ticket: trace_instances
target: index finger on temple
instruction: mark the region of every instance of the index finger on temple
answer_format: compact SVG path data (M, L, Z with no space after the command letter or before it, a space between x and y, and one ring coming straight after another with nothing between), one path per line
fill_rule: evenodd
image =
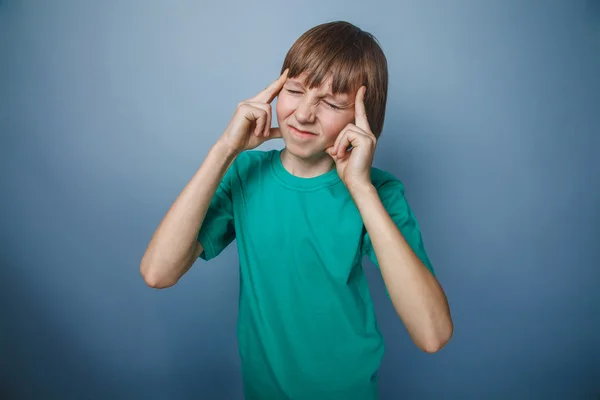
M286 69L280 76L280 77L259 93L253 100L266 103L271 103L274 99L279 93L283 87L288 75L289 69Z

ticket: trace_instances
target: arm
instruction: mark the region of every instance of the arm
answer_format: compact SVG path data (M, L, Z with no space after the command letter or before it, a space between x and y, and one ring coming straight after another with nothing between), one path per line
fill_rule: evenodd
M140 271L146 283L150 286L156 288L166 288L174 285L190 268L203 251L201 244L197 240L197 236L209 206L218 186L229 167L235 159L237 153L233 152L223 142L218 141L210 150L205 160L170 208L154 233L140 264Z
M431 353L441 349L449 340L453 332L453 325L446 297L441 287L433 275L415 254L386 210L376 189L371 181L370 175L377 139L370 128L366 114L364 102L365 86L357 91L355 105L355 124L349 124L340 132L333 146L325 150L334 159L338 173L351 194L359 210L372 244L384 281L393 304L415 344L424 351Z
M360 212L377 258L384 281L395 309L402 320L415 344L422 350L429 353L435 352L442 348L451 338L453 331L453 325L447 300L443 290L434 276L415 254L384 207L375 187L372 184L353 188L352 196Z
M203 251L202 245L198 242L197 237L213 198L228 169L240 153L257 147L266 141L281 136L279 129L271 127L271 103L281 90L287 77L287 69L279 78L254 97L239 104L227 128L216 144L212 147L203 163L172 205L156 230L140 263L140 271L146 283L153 288L166 288L174 285L190 268Z

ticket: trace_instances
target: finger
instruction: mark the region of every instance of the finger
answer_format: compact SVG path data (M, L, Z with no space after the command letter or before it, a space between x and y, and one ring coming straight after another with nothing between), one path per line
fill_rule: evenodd
M339 156L340 152L340 150L342 147L341 143L343 140L348 131L354 129L358 129L352 124L348 124L340 133L336 139L334 146L335 153Z
M337 157L334 152L334 146L331 146L327 148L326 147L325 151L334 161L337 165Z
M340 160L345 158L347 154L347 150L351 143L355 132L349 129L348 129L338 144L337 156Z
M333 150L334 154L337 154L338 150L338 145L339 143L342 139L345 134L346 130L349 128L350 124L348 124L338 135L335 141L333 146Z
M355 129L349 128L338 145L338 150L337 154L340 159L344 159L347 155L352 149L361 145L365 141L371 139L363 132Z
M268 112L261 107L257 107L248 103L245 103L242 105L245 118L251 123L254 123L253 133L257 136L263 135L264 130L267 123L267 116ZM270 128L270 119L268 125Z
M272 109L270 104L255 102L248 102L245 104L248 104L254 107L261 109L265 111L267 115L266 118L266 122L263 127L264 128L260 131L260 135L266 137L269 135L269 131L271 127Z
M366 86L361 86L357 93L355 101L355 122L356 126L367 132L370 132L369 122L368 121L364 102L364 98L366 90Z
M278 138L282 138L282 135L279 127L271 127L267 136L270 139Z
M270 133L272 121L272 118L271 107L269 103L267 113L266 122L263 135L264 137L268 137Z
M335 157L334 146L331 146L327 148L326 147L325 152L333 158L335 159Z
M279 94L287 78L288 73L289 69L286 69L280 76L279 78L253 98L250 100L265 103L271 103L275 97Z
M264 132L266 123L266 118L263 113L259 113L262 115L256 120L256 125L254 130L254 134L257 136L264 136Z

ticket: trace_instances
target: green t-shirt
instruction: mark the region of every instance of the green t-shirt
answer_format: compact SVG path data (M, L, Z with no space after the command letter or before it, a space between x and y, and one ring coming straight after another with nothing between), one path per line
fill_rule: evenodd
M231 166L220 184L208 210L198 236L204 250L200 257L205 260L213 259L236 238L238 247L240 275L239 312L237 330L245 395L247 400L311 399L369 400L377 398L377 374L384 348L362 264L363 256L367 256L378 266L377 260L359 212L351 196L335 170L313 178L300 178L289 173L282 165L279 150L264 151L254 150L241 153ZM418 224L405 198L403 184L392 175L377 168L372 168L371 178L386 209L415 253L433 273L421 236Z

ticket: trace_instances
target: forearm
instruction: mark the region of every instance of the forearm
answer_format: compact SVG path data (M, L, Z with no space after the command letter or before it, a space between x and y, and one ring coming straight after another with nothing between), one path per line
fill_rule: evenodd
M194 262L195 252L198 246L197 235L212 199L227 170L236 157L235 153L230 151L221 142L217 142L211 149L200 167L171 206L155 231L140 264L140 272L148 284L154 287L167 287L175 284Z
M416 345L423 350L429 352L435 352L449 340L452 334L453 327L447 300L442 288L437 280L415 254L387 212L380 199L376 190L371 184L352 194L359 209L378 261L383 278L395 309L402 320Z

